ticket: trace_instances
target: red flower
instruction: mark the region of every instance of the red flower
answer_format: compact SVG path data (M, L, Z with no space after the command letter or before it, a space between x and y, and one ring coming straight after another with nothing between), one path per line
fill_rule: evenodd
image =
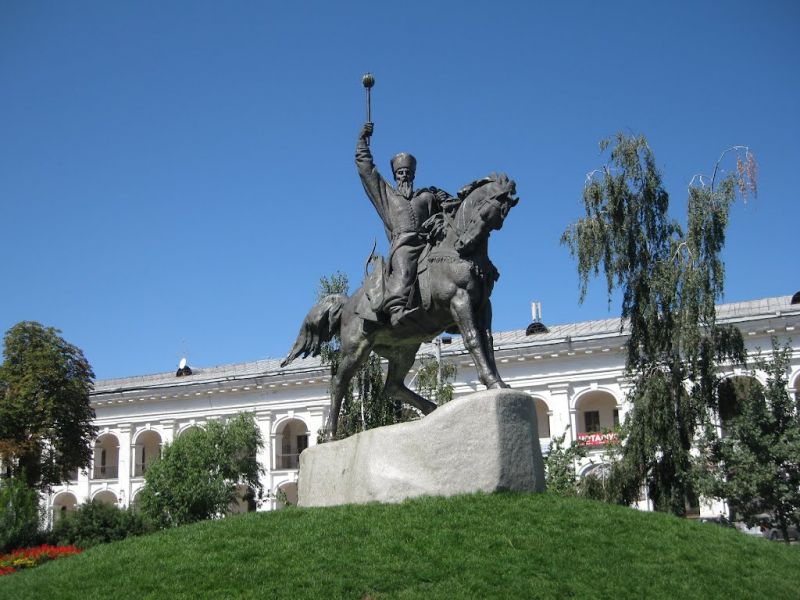
M0 576L12 573L19 569L33 567L46 561L80 553L82 551L73 545L60 547L47 545L46 544L38 547L21 549L16 550L4 555L0 555Z

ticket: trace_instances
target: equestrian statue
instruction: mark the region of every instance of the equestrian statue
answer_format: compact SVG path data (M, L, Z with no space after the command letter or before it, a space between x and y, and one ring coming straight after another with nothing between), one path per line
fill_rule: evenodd
M491 326L492 314L490 295L499 273L488 257L488 241L491 231L500 229L510 209L518 203L515 182L503 174L493 174L468 184L454 197L435 187L413 190L416 159L408 153L397 154L390 162L396 186L390 185L375 168L369 146L375 125L368 121L361 130L356 147L356 165L366 193L383 222L390 247L387 261L372 253L363 285L351 296L336 294L326 296L311 309L304 320L296 342L280 366L288 366L295 358L319 355L321 345L339 335L341 362L331 384L331 405L324 433L327 438L335 437L341 404L351 379L372 351L389 361L384 390L389 396L413 406L425 415L438 406L405 386L405 377L413 365L420 345L445 332L461 335L477 369L481 382L489 389L506 388L495 364Z

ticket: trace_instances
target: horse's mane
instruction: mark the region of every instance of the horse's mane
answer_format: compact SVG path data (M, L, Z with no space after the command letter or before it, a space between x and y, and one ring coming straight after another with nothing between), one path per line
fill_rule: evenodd
M489 176L476 180L468 184L458 191L458 196L462 201L468 197L471 193L480 187L490 183L496 179L491 176Z

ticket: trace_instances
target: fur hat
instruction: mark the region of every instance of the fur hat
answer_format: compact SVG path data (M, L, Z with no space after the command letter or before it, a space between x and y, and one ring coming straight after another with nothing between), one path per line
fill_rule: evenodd
M402 152L393 157L390 162L393 174L400 168L403 167L409 168L412 172L416 172L416 160L414 156L408 153Z

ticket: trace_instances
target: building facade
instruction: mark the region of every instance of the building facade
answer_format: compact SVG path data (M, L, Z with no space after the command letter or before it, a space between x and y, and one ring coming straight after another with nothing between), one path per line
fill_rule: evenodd
M191 428L244 411L253 413L265 443L258 458L265 470L263 485L269 496L257 509L274 510L286 501L295 503L300 452L317 441L317 432L323 427L329 407L330 370L316 359L299 360L283 370L275 359L205 368L192 367L161 374L97 381L91 399L99 432L95 442L92 468L74 474L67 484L54 488L47 498L52 519L91 499L123 506L134 504L144 484L144 472L162 448ZM618 318L531 329L544 331L527 335L525 329L494 334L496 362L507 385L529 393L536 401L540 443L546 453L552 437L566 432L566 443L578 439L589 447L589 456L578 466L581 476L603 466L603 444L617 425L625 420L629 383L624 375L626 335ZM800 396L800 299L796 295L720 305L717 312L719 322L737 325L744 335L748 351L769 350L772 335L792 347L790 388L796 399ZM458 367L453 393L457 397L482 389L470 355L458 337L449 344L424 344L419 356L438 354ZM721 375L729 379L750 375L746 366L726 367ZM712 502L701 502L699 509L702 514L718 514L723 507ZM246 490L242 490L242 500L235 509L241 511L256 508L245 500ZM413 381L419 361L407 378ZM648 508L647 497L643 497L639 507Z

